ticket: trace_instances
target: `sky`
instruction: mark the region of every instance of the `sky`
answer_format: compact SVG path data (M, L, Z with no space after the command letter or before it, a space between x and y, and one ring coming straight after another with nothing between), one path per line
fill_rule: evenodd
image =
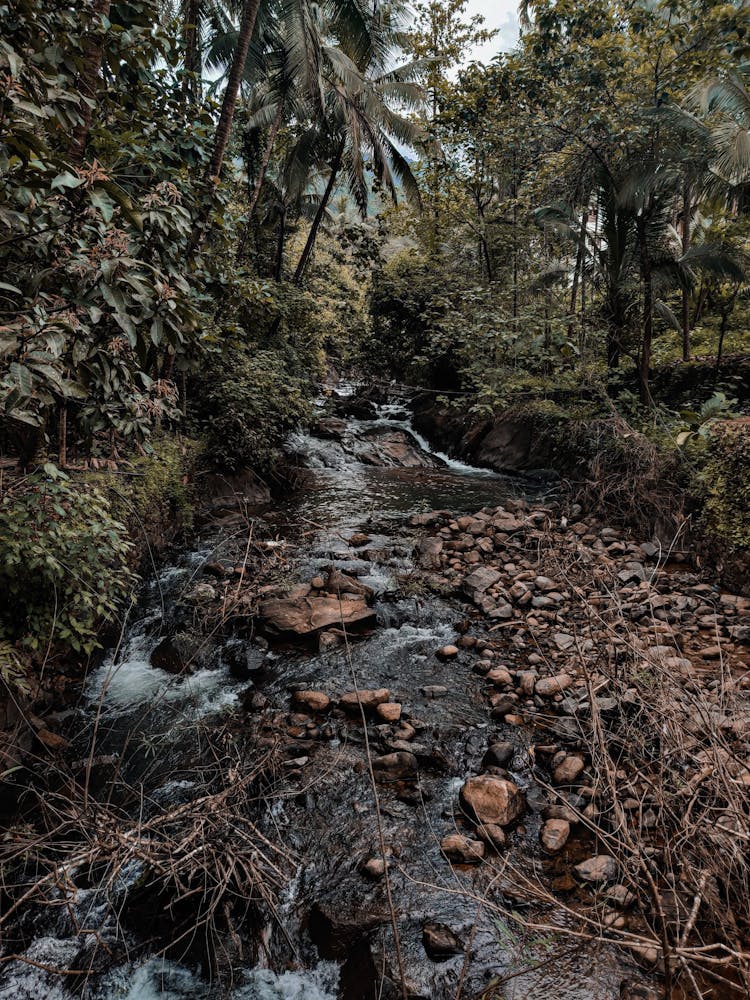
M518 37L518 0L468 0L467 11L470 15L481 14L485 19L486 28L498 29L498 34L491 42L479 47L472 53L472 57L481 61L488 62L498 51L507 50L513 47Z

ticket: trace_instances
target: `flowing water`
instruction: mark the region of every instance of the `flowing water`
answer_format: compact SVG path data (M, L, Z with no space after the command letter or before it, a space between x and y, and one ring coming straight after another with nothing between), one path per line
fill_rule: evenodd
M576 947L520 929L511 912L524 904L504 901L496 887L545 873L537 846L539 795L534 785L524 733L490 721L480 679L467 666L435 659L435 649L454 639L461 606L407 586L415 537L403 527L409 514L444 508L460 514L550 489L550 478L514 478L472 468L435 452L412 430L402 402L380 408L371 420L350 420L337 436L294 435L288 448L311 473L304 489L283 507L265 516L277 534L294 536L299 549L295 577L304 580L331 563L352 572L376 591L377 629L345 650L257 649L266 716L289 711L290 688L301 685L336 696L353 688L387 687L405 707L417 731L412 748L421 761L420 781L408 796L384 786L378 816L365 762L362 727L358 722L332 717L326 737L308 756L292 758L293 767L258 823L298 859L281 896L276 920L260 931L263 947L254 968L236 960L229 985L213 982L186 958L182 965L150 954L136 928L118 924L115 905L141 874L137 864L105 898L95 885L78 887L71 905L39 916L23 960L6 964L0 974L0 1000L59 1000L70 995L71 980L58 972L81 966L81 954L98 942L124 942L131 957L75 983L75 994L95 1000L213 1000L220 996L238 1000L368 1000L395 995L383 986L383 974L397 980L396 946L382 883L363 878L362 862L379 854L379 822L388 848L391 886L399 921L399 947L410 996L440 1000L479 997L498 978L505 982L487 995L512 1000L616 1000L623 969L610 951ZM183 679L153 668L148 660L176 601L200 576L202 565L222 549L222 538L209 537L194 551L185 553L151 582L118 647L89 678L75 723L84 750L95 737L97 756L116 758L118 781L145 784L150 808L164 808L202 794L196 760L195 723L223 719L240 706L249 684L233 678L221 651ZM474 869L453 870L441 856L438 840L455 829L454 811L461 782L477 769L489 741L511 738L517 751L509 769L532 805L524 829L511 835L508 856ZM422 941L423 926L429 922L450 926L464 951L436 962L427 958ZM411 467L385 464L395 441L408 444ZM352 549L347 540L354 530L367 532L366 548ZM445 685L448 697L428 698L422 688ZM379 733L372 732L373 752L385 752ZM373 465L372 444L386 448Z

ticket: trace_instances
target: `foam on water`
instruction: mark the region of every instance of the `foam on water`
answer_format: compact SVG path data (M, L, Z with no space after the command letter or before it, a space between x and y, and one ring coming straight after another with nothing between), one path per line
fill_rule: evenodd
M92 982L85 995L92 1000L218 1000L218 996L227 997L217 986L205 982L188 969L163 959L153 958L141 964L124 966L105 975L95 986ZM37 939L24 955L28 961L15 961L6 966L0 989L0 1000L64 1000L69 996L64 986L66 977L52 971L56 968L63 970L72 962L82 946L77 939L62 940L46 937ZM244 973L243 983L228 995L228 1000L336 1000L339 978L339 967L333 962L322 962L313 969L276 973L266 969L249 970ZM44 969L30 963L37 962L49 967Z
M112 714L122 714L145 704L162 703L185 706L194 717L219 711L237 701L237 688L226 669L201 669L192 674L177 677L151 665L150 655L157 642L144 634L146 626L142 624L129 639L120 662L114 663L111 656L89 676L85 690L87 698L93 703L102 702L103 709Z
M238 691L226 669L204 669L183 677L177 677L152 666L147 659L125 660L117 665L104 664L91 675L85 692L92 702L98 702L101 697L104 710L113 714L123 714L143 705L165 703L182 707L193 717L219 712L238 701Z
M234 993L233 1000L335 1000L338 991L339 973L338 966L330 962L322 962L315 969L302 972L287 972L276 974L268 970L253 970L246 975L247 982Z

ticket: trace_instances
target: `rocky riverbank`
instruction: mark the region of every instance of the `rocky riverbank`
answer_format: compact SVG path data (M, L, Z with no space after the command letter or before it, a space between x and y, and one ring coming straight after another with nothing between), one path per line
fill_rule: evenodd
M55 779L91 797L101 830L126 828L126 837L91 836L84 805L67 820L83 869L58 854L53 828L17 845L43 874L66 863L64 894L73 916L54 918L25 882L26 912L8 939L19 956L5 967L19 1000L56 992L55 968L67 976L86 959L91 998L114 1000L135 974L152 990L165 981L177 1000L197 996L313 997L334 1000L564 997L568 1000L652 998L662 981L736 977L746 923L748 601L723 592L654 544L546 501L518 496L530 483L483 474L425 452L406 426L376 415L293 444L311 471L295 501L256 517L224 507L202 545L163 571L148 589L124 641L88 679L81 710L54 723L71 745ZM394 466L393 432L408 449L408 468ZM366 439L378 463L352 458ZM203 983L196 967L210 970L216 987ZM109 887L90 884L93 864Z
M747 820L745 789L750 783L750 676L750 600L720 591L650 542L637 542L622 531L591 520L570 522L552 507L512 501L463 517L440 510L411 517L408 530L420 532L415 551L423 582L465 614L448 642L432 651L441 683L423 684L418 690L423 710L417 714L404 691L415 683L404 677L394 691L385 687L332 691L304 688L292 690L287 726L293 763L308 767L316 739L330 739L332 718L364 719L371 728L372 772L376 781L402 801L417 807L424 793L423 774L445 768L450 749L424 737L432 727L430 706L456 697L456 680L468 671L481 679L491 730L475 771L463 775L451 812L453 828L439 838L444 862L460 868L485 864L497 873L500 899L559 908L580 921L578 933L607 937L668 977L678 975L680 962L695 962L701 975L700 954L691 952L691 933L716 934L727 907L738 929L745 918L741 896L709 864L716 849L740 861ZM332 570L333 579L314 578L285 599L285 615L308 621L311 601L339 601L340 619L315 628L322 650L346 642L346 617L370 599L353 575ZM426 922L423 947L431 958L465 951L456 928ZM529 850L528 835L536 837L542 876L530 877L513 853ZM361 861L365 878L382 879L391 861L376 854ZM266 624L277 627L278 604L266 603ZM372 540L356 532L348 541L355 551Z

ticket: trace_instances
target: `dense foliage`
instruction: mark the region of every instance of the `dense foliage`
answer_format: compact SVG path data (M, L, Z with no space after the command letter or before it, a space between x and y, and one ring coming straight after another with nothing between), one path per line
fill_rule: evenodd
M62 644L76 651L88 653L97 645L97 628L113 616L129 592L132 581L128 563L131 546L124 524L113 517L108 497L96 488L79 488L58 472L51 478L42 473L21 481L0 499L0 536L3 540L0 562L0 585L4 597L0 611L0 639L21 640L23 645L43 658Z
M385 266L372 298L375 330L387 344L404 322L417 354L441 356L447 347L453 357L452 386L481 391L500 406L514 389L545 396L561 381L566 389L596 384L615 398L626 378L647 407L653 404L651 372L655 360L690 359L695 347L717 355L743 344L739 334L746 310L747 190L750 166L747 150L748 97L744 61L748 53L748 13L744 7L712 2L574 4L559 0L525 4L527 20L516 51L496 58L491 65L454 67L463 55L458 41L478 29L464 18L465 4L422 4L414 48L430 61L430 105L424 113L429 138L422 154L425 211L419 216L404 211L389 219L391 237L410 248ZM432 276L427 299L405 301L399 288L411 286L418 259ZM412 374L429 381L430 366Z

